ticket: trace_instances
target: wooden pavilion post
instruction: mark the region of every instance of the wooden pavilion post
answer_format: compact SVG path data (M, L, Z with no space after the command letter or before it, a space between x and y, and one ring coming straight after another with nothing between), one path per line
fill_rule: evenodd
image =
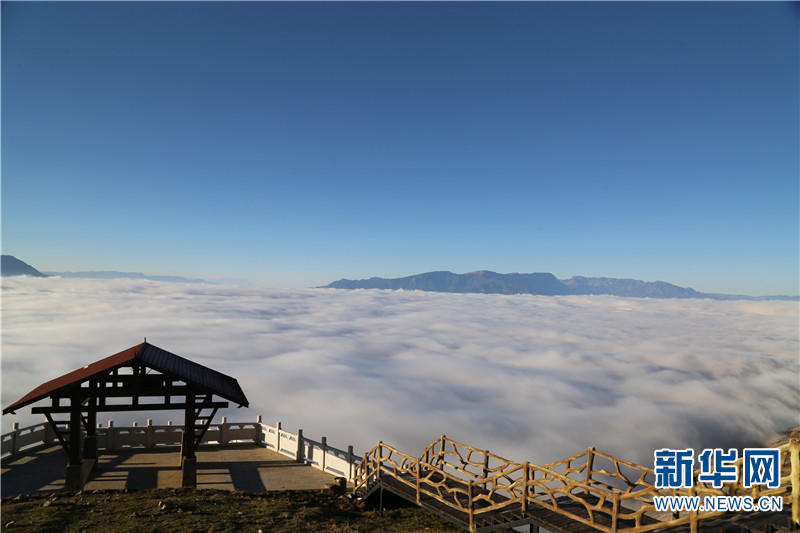
M92 471L96 470L98 456L97 437L97 395L96 393L97 383L93 381L90 384L90 394L87 409L85 428L86 432L83 445L83 459L88 465L89 470Z
M66 468L65 481L65 489L69 491L83 490L83 475L80 440L81 440L81 400L79 395L80 389L70 395L70 417L69 428L68 457L69 461Z
M181 452L182 487L187 488L196 488L197 484L196 476L197 472L195 446L194 438L195 436L195 396L194 392L190 390L186 395L185 418Z

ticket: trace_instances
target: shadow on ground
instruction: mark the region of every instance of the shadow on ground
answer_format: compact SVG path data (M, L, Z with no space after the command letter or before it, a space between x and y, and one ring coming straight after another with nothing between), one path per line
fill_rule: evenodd
M308 465L295 462L280 454L256 445L202 446L197 453L197 488L261 492L277 490L321 490L334 481L334 477ZM102 453L95 471L85 486L84 490L179 488L181 483L180 448L166 447L152 450L130 448ZM20 456L3 458L0 485L2 497L24 494L35 494L64 490L66 455L61 447L56 446L27 451Z

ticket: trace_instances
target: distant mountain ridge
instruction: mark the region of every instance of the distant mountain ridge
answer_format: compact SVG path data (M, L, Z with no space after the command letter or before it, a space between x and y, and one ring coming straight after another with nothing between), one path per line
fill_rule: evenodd
M568 287L571 294L578 294L611 295L637 297L666 298L702 298L708 296L693 289L681 287L661 281L649 282L632 279L622 279L602 277L596 278L591 278L580 276L576 276L562 282Z
M401 278L388 279L376 277L362 280L340 279L321 288L360 289L421 290L439 292L498 294L573 295L610 295L628 297L661 298L708 298L721 300L738 299L776 299L797 300L799 297L778 296L752 297L748 296L702 293L690 288L681 287L662 281L649 282L632 279L575 276L567 280L558 280L552 273L538 273L526 274L518 273L504 274L483 270L458 275L448 271L429 272Z
M48 272L45 273L50 276L57 276L65 278L105 279L139 279L155 281L175 282L186 283L208 283L205 279L192 279L179 276L152 276L137 272L103 271L89 271L67 272Z
M111 279L139 279L157 281L188 283L214 283L211 281L207 281L203 279L192 279L179 276L152 276L137 272L101 271L67 272L47 272L43 273L30 265L10 255L2 255L2 276L6 277L23 275L39 277L45 277L56 276L66 278Z
M437 292L518 294L522 293L539 294L568 294L568 288L550 273L514 274L500 274L488 271L480 271L463 274L457 274L447 271L437 271L402 278L390 279L373 277L367 280L340 280L327 285L326 288L354 289L361 288L420 290Z

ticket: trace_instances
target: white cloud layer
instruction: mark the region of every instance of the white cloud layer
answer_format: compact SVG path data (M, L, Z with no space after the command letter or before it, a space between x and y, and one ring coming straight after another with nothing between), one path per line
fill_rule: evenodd
M281 419L288 430L302 428L311 439L326 435L332 445L343 448L352 443L360 454L382 440L414 455L441 434L512 459L547 463L582 451L589 446L651 467L653 449L664 447L740 447L763 442L800 423L800 380L798 302L635 299L599 296L549 297L319 289L281 290L120 280L3 278L2 401L5 407L43 382L137 344L146 336L150 343L238 378L252 408L225 412L230 420L253 420L260 413L268 423ZM40 421L25 407L17 416L3 416L4 433L15 420L24 425ZM182 413L155 414L156 423L170 419L180 424ZM143 415L117 415L117 423L144 419Z

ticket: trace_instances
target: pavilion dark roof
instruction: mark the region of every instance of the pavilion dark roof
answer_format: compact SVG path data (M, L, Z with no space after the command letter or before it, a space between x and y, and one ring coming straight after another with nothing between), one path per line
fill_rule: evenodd
M117 368L141 362L146 366L228 400L246 408L249 403L236 379L145 342L49 381L39 386L19 400L3 410L3 415L52 395L65 392L77 385L92 378L103 375Z

